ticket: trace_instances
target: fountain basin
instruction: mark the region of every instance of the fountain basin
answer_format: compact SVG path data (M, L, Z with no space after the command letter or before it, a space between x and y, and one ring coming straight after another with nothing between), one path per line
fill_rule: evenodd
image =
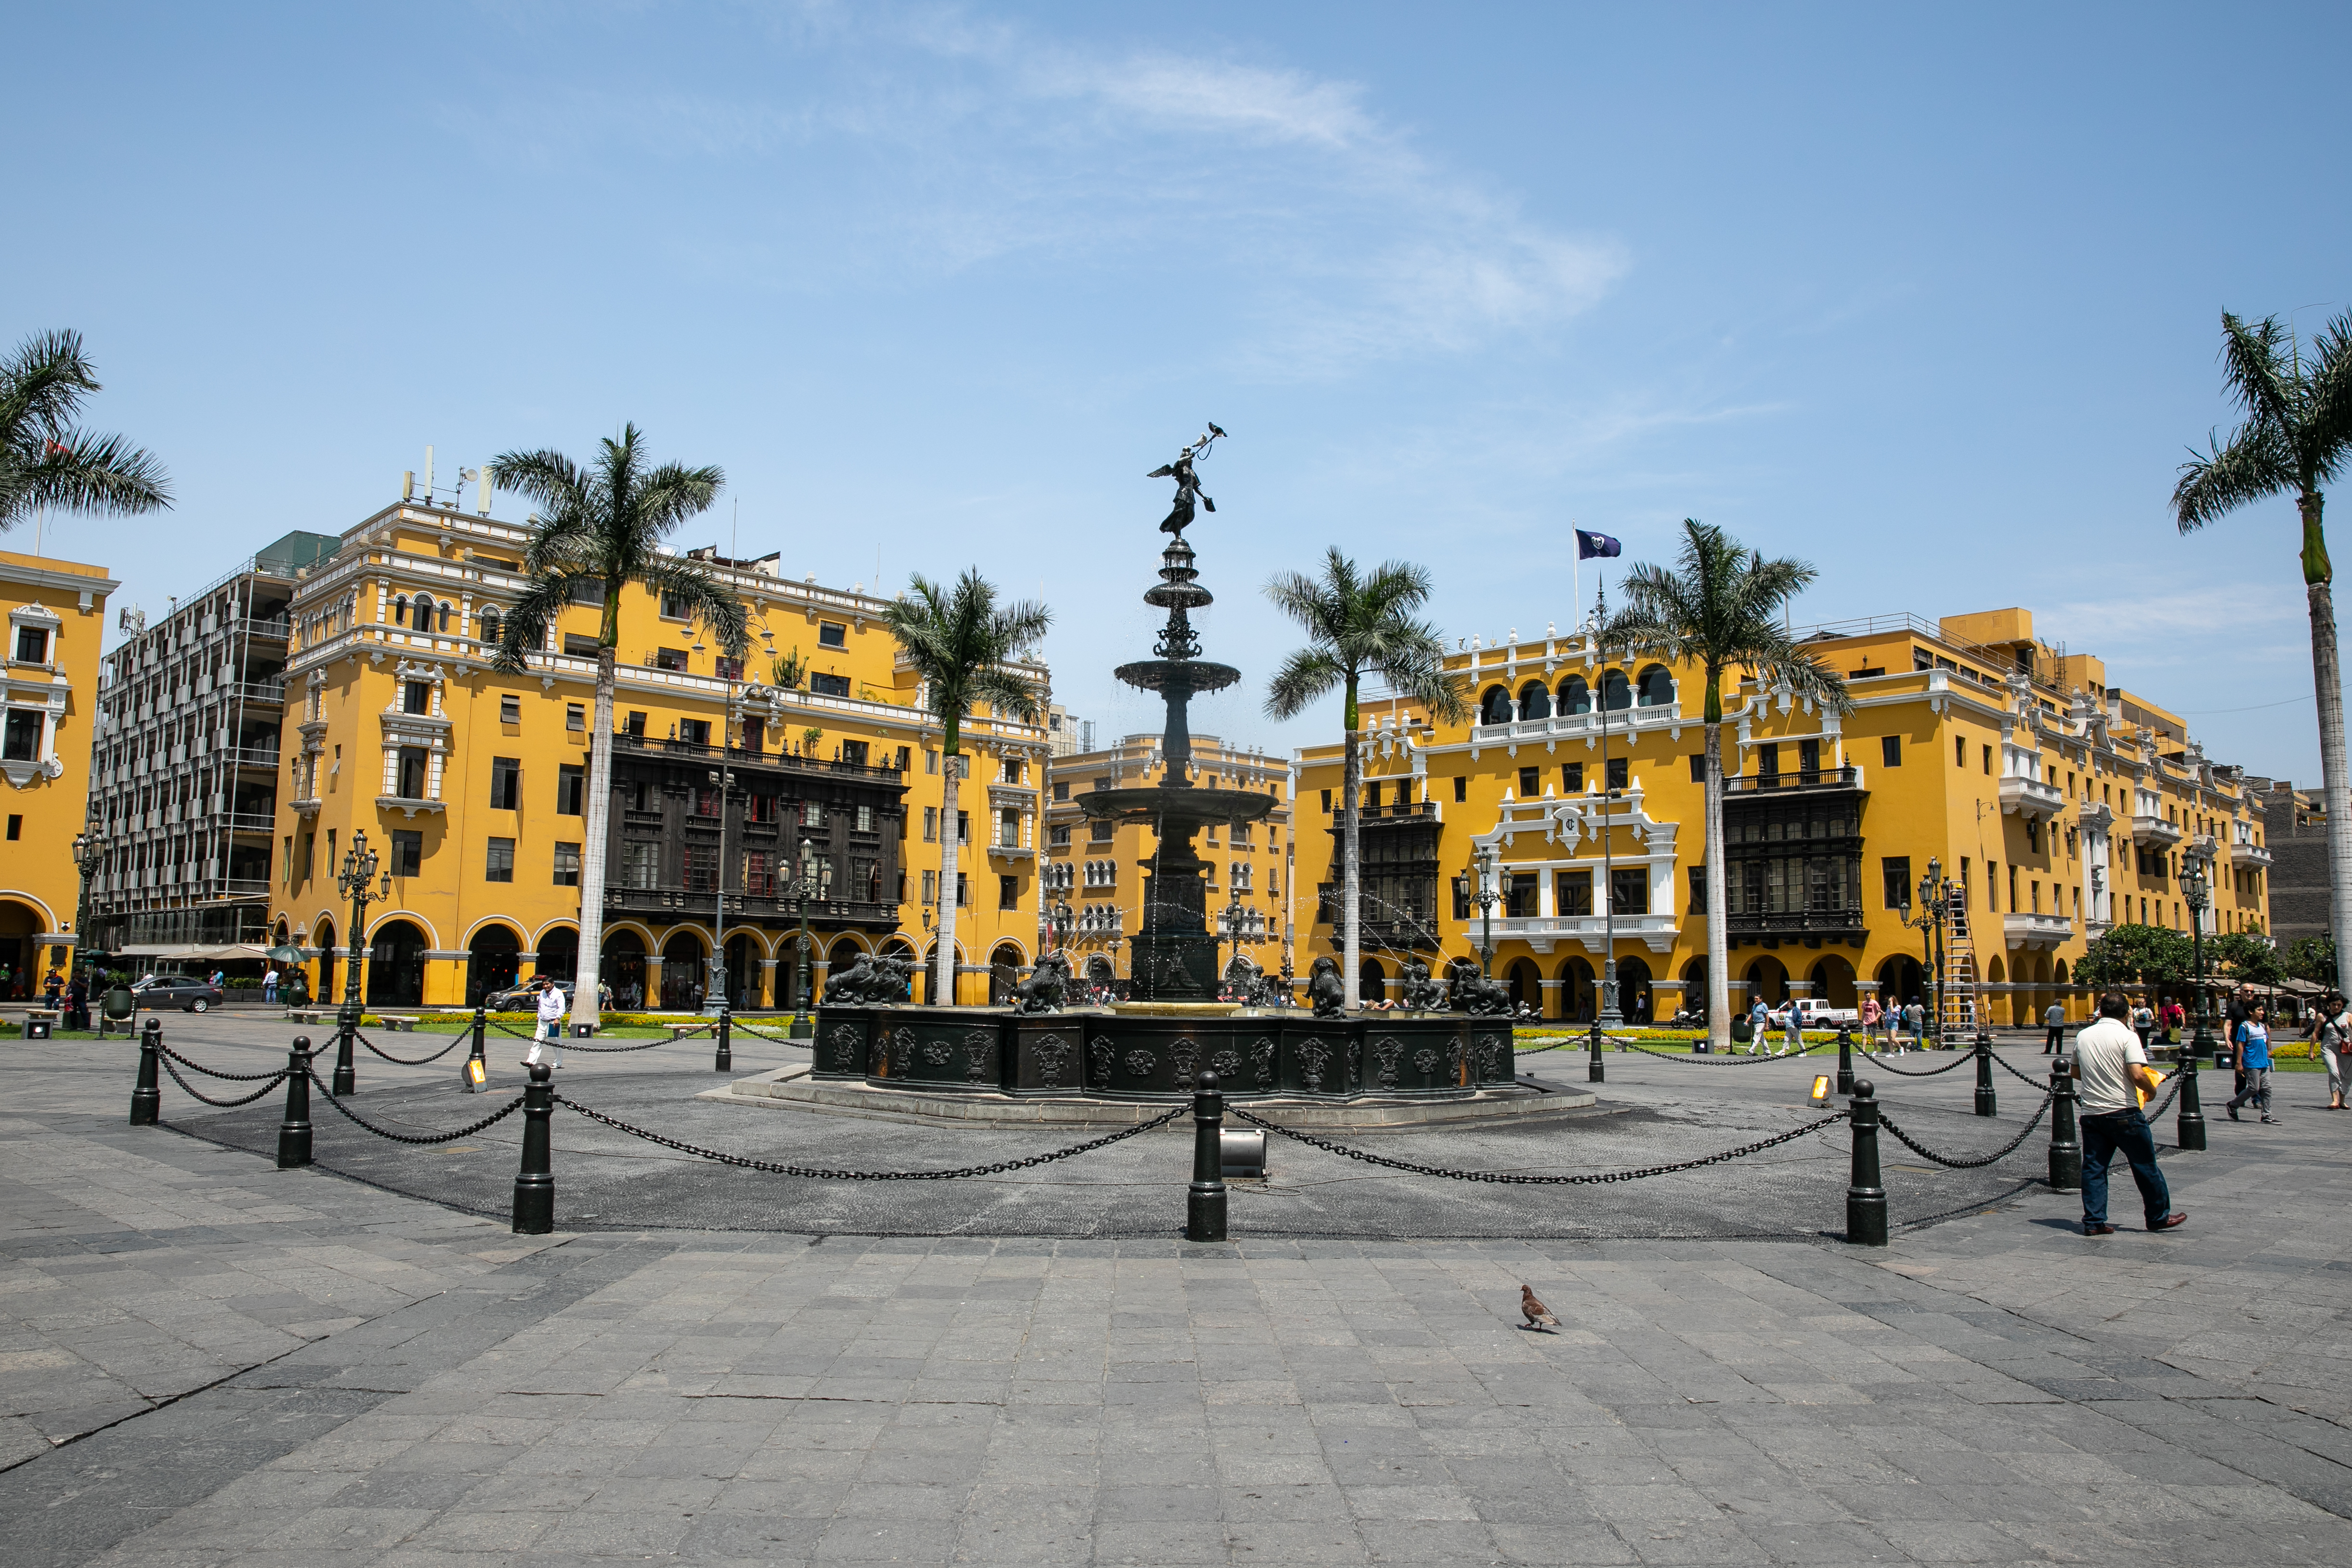
M1227 1097L1243 1101L1275 1097L1336 1101L1463 1099L1515 1088L1515 1055L1508 1022L1458 1014L1361 1014L1325 1020L1301 1011L1251 1009L1227 1004L1148 1004L1022 1016L1004 1008L819 1006L813 1077L922 1092L1174 1101L1192 1093L1202 1069L1214 1070Z

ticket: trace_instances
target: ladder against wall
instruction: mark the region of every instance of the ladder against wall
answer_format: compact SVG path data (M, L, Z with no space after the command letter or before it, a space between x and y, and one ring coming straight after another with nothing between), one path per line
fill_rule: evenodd
M1947 915L1946 950L1947 968L1941 1022L1944 1038L1972 1038L1979 1028L1979 978L1972 946L1965 889L1955 885L1949 893Z

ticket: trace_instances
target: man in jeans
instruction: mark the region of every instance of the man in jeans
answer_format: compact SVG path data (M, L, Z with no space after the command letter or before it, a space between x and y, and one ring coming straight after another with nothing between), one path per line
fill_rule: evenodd
M2107 1177L2112 1160L2119 1151L2126 1156L2142 1199L2147 1227L2153 1232L2172 1228L2185 1223L2186 1213L2171 1211L2168 1184L2158 1166L2152 1133L2139 1106L2136 1089L2154 1093L2162 1080L2147 1064L2145 1050L2127 1022L2131 1006L2121 992L2110 991L2101 997L2098 1020L2077 1032L2074 1053L2083 1149L2084 1230L2086 1236L2111 1235L2116 1227L2107 1218Z
M2045 1040L2044 1054L2055 1054L2063 1047L2063 1042L2065 1017L2063 1005L2054 1002L2046 1010L2044 1015Z

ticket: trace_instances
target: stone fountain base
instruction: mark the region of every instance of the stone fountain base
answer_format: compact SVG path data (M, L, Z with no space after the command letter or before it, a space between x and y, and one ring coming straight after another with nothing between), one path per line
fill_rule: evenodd
M1513 1040L1508 1022L1458 1014L1374 1014L1324 1020L1297 1010L1165 1003L1023 1016L1003 1008L819 1006L814 1047L815 1077L936 1093L994 1093L1016 1098L1067 1095L1168 1100L1191 1093L1202 1070L1213 1069L1227 1097L1241 1101L1272 1096L1344 1100L1363 1098L1444 1099L1511 1088L1516 1079Z

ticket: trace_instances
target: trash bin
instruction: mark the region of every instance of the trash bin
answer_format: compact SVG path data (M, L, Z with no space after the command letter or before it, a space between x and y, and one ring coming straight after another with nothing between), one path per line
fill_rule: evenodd
M1750 1042L1754 1037L1751 1020L1748 1015L1743 1014L1735 1017L1729 1030L1731 1039L1735 1042L1743 1044Z

